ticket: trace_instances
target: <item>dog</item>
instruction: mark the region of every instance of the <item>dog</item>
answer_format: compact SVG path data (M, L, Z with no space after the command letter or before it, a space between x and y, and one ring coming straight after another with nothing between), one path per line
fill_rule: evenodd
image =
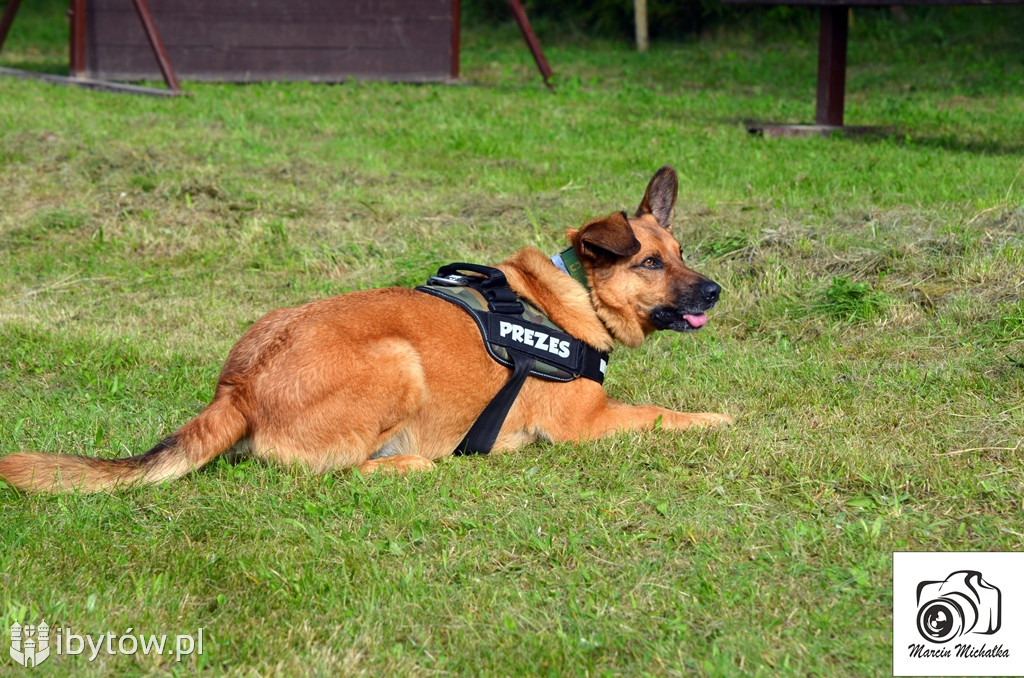
M480 329L469 313L446 300L409 288L386 288L354 292L272 312L255 323L230 351L209 405L191 421L144 454L121 459L16 452L0 460L0 477L13 487L33 492L95 491L180 478L230 449L281 462L303 464L319 472L353 467L363 473L384 470L403 472L434 467L434 460L452 454L487 405L509 379L509 369L486 351ZM667 165L654 174L634 216L616 213L565 232L585 276L582 285L536 248L524 248L497 266L515 295L544 312L559 328L595 351L610 352L616 342L635 348L654 330L695 331L704 325L722 290L718 284L686 267L671 231L678 186L676 171ZM732 423L731 416L715 413L683 413L651 405L631 406L609 397L598 380L580 378L565 382L526 377L493 442L494 451L511 451L538 439L557 442L593 440L621 431L655 428L676 430Z

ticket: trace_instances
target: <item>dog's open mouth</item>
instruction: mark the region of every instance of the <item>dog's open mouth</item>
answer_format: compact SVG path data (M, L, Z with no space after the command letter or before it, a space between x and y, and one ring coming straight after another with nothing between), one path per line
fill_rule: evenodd
M651 321L658 330L669 330L681 332L698 330L706 324L708 319L705 313L683 313L670 307L660 307L653 310L650 315Z

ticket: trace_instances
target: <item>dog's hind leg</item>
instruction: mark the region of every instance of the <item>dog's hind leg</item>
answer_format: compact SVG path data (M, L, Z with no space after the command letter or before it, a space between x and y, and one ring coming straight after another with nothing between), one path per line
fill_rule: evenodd
M419 454L417 438L410 425L423 406L426 388L422 366L415 349L404 340L389 338L377 340L311 364L292 365L264 378L265 389L256 393L256 422L251 438L252 450L255 455L285 463L301 463L319 472L360 466L374 458L368 469L385 464L401 467L402 463L386 459Z
M404 473L410 471L427 470L435 467L434 462L424 457L417 455L397 455L393 456L370 459L357 467L358 472L365 474L381 471Z
M412 470L426 470L436 466L431 460L418 454L418 445L410 428L405 428L395 434L367 460L355 468L364 474L379 471L387 471L403 473Z

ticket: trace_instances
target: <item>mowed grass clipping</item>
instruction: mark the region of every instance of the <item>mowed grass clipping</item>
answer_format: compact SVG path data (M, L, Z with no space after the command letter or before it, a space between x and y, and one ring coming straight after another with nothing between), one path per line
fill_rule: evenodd
M204 407L228 349L253 321L273 309L362 288L417 284L450 260L495 263L523 245L558 252L566 228L637 204L653 171L674 164L682 179L674 229L689 263L724 285L723 299L700 334L654 336L642 349L615 351L606 384L613 397L685 410L729 412L738 422L724 431L634 433L588 444L533 445L513 455L445 459L434 472L401 477L330 474L222 459L176 483L106 495L26 496L0 488L0 626L41 621L79 633L205 634L203 656L51 656L36 675L222 674L227 675L888 675L891 670L891 552L898 550L1010 551L1024 549L1024 397L1024 22L1012 7L910 11L906 23L884 11L857 10L851 32L846 121L891 130L863 138L768 140L747 134L743 119L806 122L813 118L816 26L812 20L758 21L636 54L626 45L542 32L558 88L546 91L514 29L466 29L461 86L258 84L243 86L185 83L191 97L171 100L119 96L0 78L0 448L117 457L145 451ZM25 2L0 65L60 71L64 35L47 31L55 15ZM0 668L23 672L4 652Z

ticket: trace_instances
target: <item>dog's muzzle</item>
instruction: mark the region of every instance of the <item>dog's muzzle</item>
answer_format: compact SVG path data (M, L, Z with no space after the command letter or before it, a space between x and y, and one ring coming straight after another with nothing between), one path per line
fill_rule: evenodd
M706 324L707 320L706 311L710 310L718 301L721 291L721 286L707 278L696 285L688 289L676 299L676 303L670 306L660 306L653 309L650 314L650 320L655 327L660 330L670 330L682 332L698 330Z

